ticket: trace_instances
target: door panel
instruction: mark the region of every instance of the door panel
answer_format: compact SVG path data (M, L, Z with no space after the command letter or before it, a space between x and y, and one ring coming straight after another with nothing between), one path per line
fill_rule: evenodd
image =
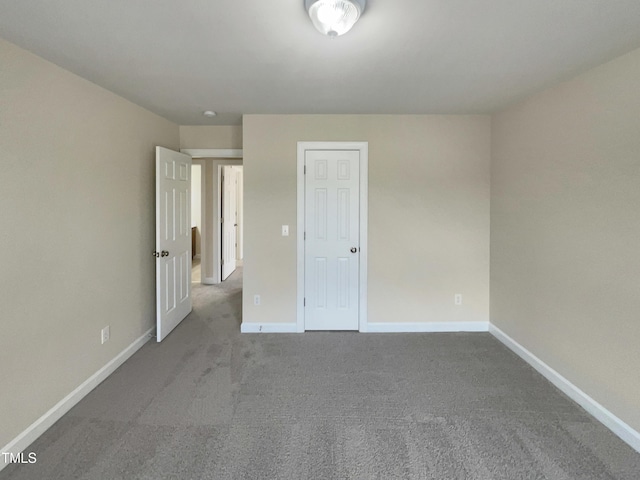
M184 319L192 309L190 287L191 253L190 204L190 180L191 158L192 157L160 147L156 147L156 290L157 341L160 341Z
M222 172L222 210L223 214L222 225L222 280L226 279L236 270L236 231L237 217L236 212L237 192L237 188L235 176L236 170L230 166L225 166L221 168Z
M334 151L306 150L305 155L305 262L305 330L358 330L359 308L359 151Z

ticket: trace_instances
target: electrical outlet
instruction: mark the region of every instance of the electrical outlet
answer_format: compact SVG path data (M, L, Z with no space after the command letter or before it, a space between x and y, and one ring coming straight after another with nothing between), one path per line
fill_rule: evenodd
M254 295L254 305L259 306L261 303L261 299L260 295Z
M454 299L455 306L456 305L462 305L462 294L455 294Z
M101 331L101 343L103 344L107 342L110 338L110 326L105 326Z

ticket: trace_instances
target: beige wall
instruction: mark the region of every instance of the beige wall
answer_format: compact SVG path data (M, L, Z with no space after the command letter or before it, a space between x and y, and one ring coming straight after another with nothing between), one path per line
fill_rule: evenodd
M636 50L494 116L492 122L491 273L491 321L542 360L634 428L640 431L640 281L640 87L640 50Z
M242 126L180 126L180 148L203 149L209 148L214 149L241 149L243 140L243 131Z
M485 116L293 115L244 115L244 156L245 244L243 322L291 323L296 321L296 194L297 182L296 151L297 141L369 141L369 252L369 322L425 322L488 321L489 271L489 204L490 120ZM463 293L464 305L455 307L454 293ZM291 236L281 237L281 224L290 225ZM253 306L254 294L261 294L261 306Z
M1 308L0 361L0 449L154 325L154 215L154 146L159 145L175 149L179 147L179 127L97 86L0 39L0 167L0 302ZM111 341L101 346L100 330L108 324L111 328Z

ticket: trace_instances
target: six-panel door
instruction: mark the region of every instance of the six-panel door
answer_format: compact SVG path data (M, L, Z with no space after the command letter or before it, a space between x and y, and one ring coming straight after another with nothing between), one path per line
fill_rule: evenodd
M162 147L156 147L156 251L159 255L156 259L157 338L159 342L190 313L192 308L191 295L191 219L190 212L191 190L191 157Z
M305 330L358 330L359 312L359 151L306 150L305 155L305 301Z

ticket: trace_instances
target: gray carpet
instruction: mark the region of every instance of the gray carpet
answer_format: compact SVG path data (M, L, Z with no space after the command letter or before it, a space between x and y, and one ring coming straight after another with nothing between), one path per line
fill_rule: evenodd
M161 344L150 342L26 450L37 452L37 464L6 467L0 479L401 479L640 479L640 455L622 442L488 334L361 334L357 333L239 334L241 307L241 269L222 287L194 287L194 312Z

